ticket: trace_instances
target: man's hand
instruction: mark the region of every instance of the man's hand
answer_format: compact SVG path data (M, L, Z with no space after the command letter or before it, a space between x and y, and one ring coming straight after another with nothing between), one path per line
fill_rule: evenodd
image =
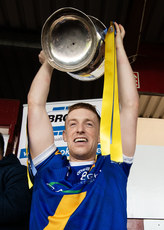
M48 62L46 58L45 54L43 50L41 50L38 56L39 60L39 61L43 66L44 64L44 68L45 68L52 73L53 69L53 68Z
M116 49L123 48L123 40L125 35L125 31L123 26L121 24L117 24L115 21L114 23L116 30Z
M43 50L41 50L38 56L39 60L39 61L42 65L46 60L45 54Z

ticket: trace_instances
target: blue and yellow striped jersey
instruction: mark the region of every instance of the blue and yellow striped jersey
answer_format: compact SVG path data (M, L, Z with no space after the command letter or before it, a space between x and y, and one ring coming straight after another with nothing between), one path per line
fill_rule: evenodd
M123 230L127 229L126 198L126 193L127 179L131 165L126 163L119 163L111 162L110 155L104 156L99 155L96 162L92 165L75 166L71 167L66 157L59 154L58 150L57 150L45 160L37 166L37 173L35 177L33 191L33 196L31 209L30 226L30 230L78 230Z

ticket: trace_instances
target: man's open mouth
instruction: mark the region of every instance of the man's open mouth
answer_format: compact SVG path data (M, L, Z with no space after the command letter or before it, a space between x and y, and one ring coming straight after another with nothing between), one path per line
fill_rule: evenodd
M88 141L87 138L81 137L79 138L75 138L74 141L75 143L80 142L87 142Z

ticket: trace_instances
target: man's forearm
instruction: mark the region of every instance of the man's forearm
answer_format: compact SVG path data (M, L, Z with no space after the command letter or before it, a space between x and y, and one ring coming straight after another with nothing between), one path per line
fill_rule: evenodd
M131 67L127 56L125 51L123 47L118 49L117 50L117 59L118 73L118 77L119 95L120 103L122 107L125 106L131 107L132 106L136 106L137 103L138 105L138 93L136 87L135 79L133 75L133 71Z
M42 106L46 104L47 99L49 91L51 80L53 69L49 64L45 61L42 65L35 77L32 83L28 96L28 104L29 106L34 104L40 106Z
M121 108L126 108L137 107L138 105L138 93L136 87L135 79L133 75L133 71L130 64L124 48L123 41L123 39L125 35L125 31L122 25L118 24L115 21L116 33L116 39L115 37L116 45L117 65L118 77L119 97L119 101L121 105Z
M46 104L50 86L53 68L48 64L46 60L45 60L39 62L43 63L36 75L32 83L28 96L28 124L29 136L30 150L32 157L33 158L40 154L43 151L54 143L54 137L51 123L47 114L46 108ZM41 60L40 58L39 56L39 60Z

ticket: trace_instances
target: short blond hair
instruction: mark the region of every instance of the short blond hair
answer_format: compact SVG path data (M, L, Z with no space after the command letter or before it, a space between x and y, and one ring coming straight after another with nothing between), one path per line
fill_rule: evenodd
M96 107L91 104L82 102L79 103L78 103L71 105L68 109L68 115L71 111L82 108L85 109L89 110L96 114L97 117L99 122L100 122L100 118L101 119L99 114L98 113L96 109Z

